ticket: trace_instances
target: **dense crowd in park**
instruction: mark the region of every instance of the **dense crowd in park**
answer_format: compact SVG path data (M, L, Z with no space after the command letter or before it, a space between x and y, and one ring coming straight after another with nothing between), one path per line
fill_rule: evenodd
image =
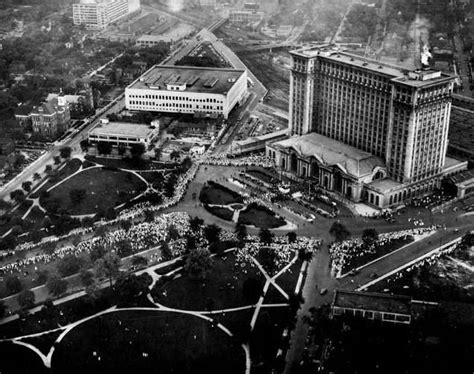
M41 263L46 264L70 255L78 256L84 253L89 253L95 248L101 246L107 248L115 248L116 244L120 242L127 241L131 247L131 254L141 252L156 246L163 241L167 239L169 229L172 225L180 237L186 234L189 228L189 218L186 213L178 212L161 215L155 218L153 222L144 222L132 226L127 230L120 228L114 231L107 232L103 235L95 237L82 241L76 245L69 245L56 249L51 253L39 253L33 256L19 260L13 263L6 264L0 267L0 274L11 274L20 272L28 266ZM183 244L176 240L170 240L169 245L170 249L175 256L183 251Z
M364 240L359 238L341 241L332 243L329 248L329 251L332 262L332 268L335 274L340 275L349 263L356 257L362 257L371 254L375 255L377 253L377 249L400 239L406 239L432 232L436 229L436 226L429 226L404 230L377 235L371 240Z

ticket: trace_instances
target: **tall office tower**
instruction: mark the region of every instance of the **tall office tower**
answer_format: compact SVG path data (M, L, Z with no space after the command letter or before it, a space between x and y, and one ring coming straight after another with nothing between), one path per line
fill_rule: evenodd
M342 52L330 47L299 49L291 52L293 61L290 80L289 135L301 137L303 142L307 134L318 134L323 138L338 141L338 149L346 149L348 154L354 155L353 161L357 163L356 173L352 177L360 177L360 160L369 158L360 156L360 151L378 158L377 164L380 172L377 177L391 180L390 189L400 189L404 186L412 186L395 197L396 203L415 193L426 192L438 185L446 165L446 155L448 139L449 118L454 77L425 67L415 71L409 71L400 67ZM350 183L340 183L340 192L346 195L353 195L354 188L347 189ZM324 188L331 189L335 186L331 177ZM394 199L387 199L387 205L391 205ZM308 168L295 168L307 172ZM419 192L417 184L423 184ZM289 140L293 145L298 140ZM317 140L312 136L312 144ZM356 200L364 196L363 192ZM381 201L382 195L376 200ZM359 186L358 191L364 190Z
M77 4L73 4L73 21L75 25L85 24L87 28L96 29L101 29L134 11L138 10L140 6L139 0L82 0Z

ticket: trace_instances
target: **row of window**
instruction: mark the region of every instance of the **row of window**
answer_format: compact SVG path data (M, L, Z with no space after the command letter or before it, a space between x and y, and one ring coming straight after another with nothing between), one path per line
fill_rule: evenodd
M135 99L145 99L160 100L183 101L189 102L212 103L216 103L223 104L224 102L223 100L219 100L215 98L195 98L187 96L176 96L152 94L145 94L141 95L135 94L131 94L127 97Z

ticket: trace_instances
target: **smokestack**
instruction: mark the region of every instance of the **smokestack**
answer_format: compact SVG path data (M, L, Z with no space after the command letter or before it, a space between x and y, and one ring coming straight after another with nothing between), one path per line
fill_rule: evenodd
M422 68L427 69L425 68L429 68L429 61L432 57L432 55L430 52L427 44L424 44L423 46L423 50L421 54L421 60Z

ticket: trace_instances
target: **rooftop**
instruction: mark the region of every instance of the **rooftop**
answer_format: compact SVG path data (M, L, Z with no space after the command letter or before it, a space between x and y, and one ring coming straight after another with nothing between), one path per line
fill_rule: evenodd
M185 86L185 92L198 92L220 94L226 94L240 77L245 73L245 70L236 69L181 66L156 65L145 73L138 79L126 88L129 89L146 89L167 90L167 85L180 86Z
M409 315L411 314L411 300L409 297L374 293L358 292L336 290L333 302L333 306L344 308L349 308L374 311L382 312L395 313Z
M52 99L42 104L38 107L33 107L31 113L34 114L52 115L58 112L59 111L63 111L64 107L58 105L58 101L57 98L52 98Z
M269 141L277 137L285 136L288 132L288 129L285 128L285 129L270 133L258 136L252 137L242 140L235 141L236 146L243 146L258 141Z
M283 149L292 149L299 154L306 157L313 157L323 164L329 166L334 165L338 165L348 174L357 178L372 173L375 167L386 167L382 159L371 154L344 143L316 133L311 133L306 135L295 137L273 143L273 147Z
M368 185L369 187L377 190L381 192L387 192L391 190L395 189L401 186L401 184L389 178L385 178L383 179L379 179L372 182Z
M397 65L390 64L358 55L340 51L335 45L321 45L303 48L290 52L294 55L297 55L302 57L311 58L319 56L330 61L339 62L351 65L361 69L388 76L399 83L416 87L429 85L436 83L453 80L454 76L430 69L426 70L412 71Z
M458 184L464 185L464 184L468 185L470 182L474 181L474 169L470 169L472 170L467 170L458 174L453 175L449 178L453 183Z
M90 134L98 135L119 136L126 136L147 137L154 129L144 124L127 123L117 122L111 122L107 124L102 124L96 127L90 131Z

